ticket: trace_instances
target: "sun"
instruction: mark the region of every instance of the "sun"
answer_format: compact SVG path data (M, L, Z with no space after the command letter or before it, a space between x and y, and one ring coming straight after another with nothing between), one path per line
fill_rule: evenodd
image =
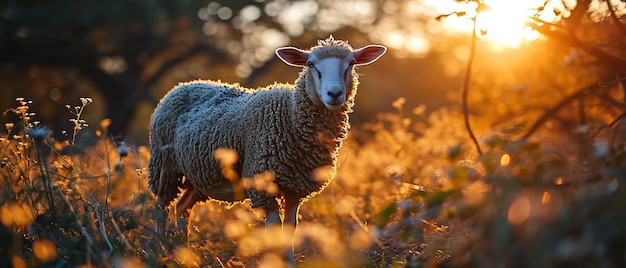
M551 21L555 19L554 12L537 11L537 8L544 6L544 10L551 10L551 0L546 5L545 0L526 0L522 1L518 0L483 0L484 4L487 8L478 12L476 16L476 24L477 34L481 37L492 41L497 44L507 47L514 48L518 47L525 41L534 40L540 37L539 33L535 31L526 24L530 17L536 16L545 21Z

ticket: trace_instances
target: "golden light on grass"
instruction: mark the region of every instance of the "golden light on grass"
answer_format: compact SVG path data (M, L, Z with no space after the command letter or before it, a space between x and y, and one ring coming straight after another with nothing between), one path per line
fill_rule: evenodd
M544 193L543 191L541 202L543 204L548 204L546 203L550 202L551 196L549 192L545 191Z
M214 157L221 165L225 166L229 166L233 165L237 162L238 158L238 155L236 151L232 149L224 148L220 148L214 151Z
M111 119L106 118L108 119L104 119L100 121L100 125L101 129L106 131L111 124Z
M564 180L563 178L559 176L560 177L558 177L554 180L554 184L557 185L562 185L564 184Z
M246 226L239 221L228 221L224 226L224 231L227 237L232 238L238 238L245 234L246 228L247 230Z
M239 243L237 250L240 255L245 257L254 255L261 249L263 245L263 241L256 235L257 233L264 230L259 230L255 229L248 235L243 237L238 241Z
M0 222L7 226L20 227L25 227L29 225L34 221L34 217L32 209L28 205L21 203L10 203L3 205L0 209Z
M336 201L335 207L336 213L339 215L347 215L356 208L358 202L356 198L353 196L348 195L344 197L337 202Z
M174 256L178 264L182 267L200 267L201 262L201 258L192 250L186 247L181 247L174 249Z
M503 167L505 167L509 165L511 161L511 159L510 155L505 153L505 154L502 155L500 159L500 165Z
M120 257L113 259L112 264L113 262L113 267L137 268L142 268L146 267L139 258L135 257Z
M248 257L253 256L259 253L278 252L282 252L291 247L292 235L294 231L293 227L287 226L282 227L278 224L266 228L262 227L258 228L253 228L246 232L239 238L238 243L239 245L237 251L241 256Z
M234 213L238 220L238 221L248 224L252 223L255 219L256 217L253 212L247 209L240 207L239 207L235 209Z
M331 174L332 176L333 169L331 165L328 165L316 168L313 172L313 176L314 180L318 182L323 183L331 179Z
M524 196L520 196L515 199L511 204L508 211L507 217L509 222L514 225L518 225L523 223L530 217L532 205L528 197Z
M252 179L246 178L242 179L243 186L246 188L253 188L259 191L265 192L271 195L275 195L278 191L278 186L275 182L275 177L274 173L270 171L267 171L260 174L255 174Z
M218 148L214 153L214 158L221 164L222 172L223 176L231 181L235 181L239 179L239 174L233 169L233 165L235 165L238 160L238 155L236 151L232 149L224 148Z
M27 266L27 265L24 259L18 254L12 254L11 257L11 264L12 264L14 268L26 268Z
M485 195L490 189L488 184L481 180L476 180L478 181L473 182L466 186L463 192L468 204L473 205L479 205L483 203L486 199Z
M372 235L364 230L363 229L359 229L350 235L349 242L350 248L356 251L361 251L365 250L370 247L370 246L373 242Z
M47 239L41 239L34 241L32 245L33 252L36 258L41 261L44 262L50 261L56 258L57 256L57 248L56 246L51 240Z
M242 237L239 241L239 245L238 250L239 254L246 256L252 256L258 253L262 250L271 248L271 246L266 243L274 241L279 244L281 243L281 235L282 230L279 224L266 229L262 228L256 228L252 230L247 235Z
M283 260L280 256L274 253L268 253L262 258L258 265L259 268L283 268L290 267Z
M343 245L344 241L340 239L337 230L328 227L321 224L314 223L310 224L303 224L298 226L298 232L296 232L294 242L296 248L300 248L311 242L315 243L321 250L321 256L328 259L337 260L345 256L345 249Z

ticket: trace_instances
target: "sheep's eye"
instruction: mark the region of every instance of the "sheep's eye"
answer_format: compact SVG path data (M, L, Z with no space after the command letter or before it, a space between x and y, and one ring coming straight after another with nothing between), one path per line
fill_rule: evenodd
M312 69L315 69L316 70L318 75L318 79L321 79L321 72L318 72L320 71L316 69L314 64L311 62L307 62L307 66Z

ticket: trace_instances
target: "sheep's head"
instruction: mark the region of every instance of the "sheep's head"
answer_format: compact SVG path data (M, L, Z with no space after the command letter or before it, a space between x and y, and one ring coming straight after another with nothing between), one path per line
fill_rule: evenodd
M359 49L354 50L344 41L333 40L331 35L330 39L320 41L318 46L312 48L310 52L291 47L284 47L276 50L276 54L282 61L291 66L300 67L304 68L312 78L315 89L314 103L321 103L330 110L339 110L351 94L354 72L354 66L365 65L369 64L375 61L386 52L386 47L378 45L369 45Z

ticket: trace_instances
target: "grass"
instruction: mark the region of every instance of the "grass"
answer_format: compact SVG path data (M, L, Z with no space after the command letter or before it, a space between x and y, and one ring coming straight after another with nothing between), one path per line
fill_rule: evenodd
M340 152L336 179L320 194L303 205L300 211L300 224L296 233L296 258L298 267L486 267L515 266L562 267L583 266L620 267L626 265L626 190L624 141L596 142L585 158L568 158L569 146L559 147L559 141L549 134L537 140L518 139L510 130L494 131L482 140L484 153L476 156L471 143L466 142L460 113L444 109L426 115L420 106L408 114L401 99L393 103L397 113L379 115L376 121L353 129ZM81 119L82 112L93 101L84 97L78 106L69 107L74 125L66 141L53 140L50 129L36 123L31 102L20 99L12 112L19 115L19 121L7 125L7 135L0 139L0 266L29 267L286 267L279 254L283 246L276 242L277 230L265 231L263 222L246 203L228 207L212 201L196 205L190 215L188 236L170 220L164 237L154 232L155 199L146 186L148 150L105 137L107 121L94 128ZM97 143L88 147L80 146L81 131L91 131L101 137ZM619 127L609 134L621 134Z

